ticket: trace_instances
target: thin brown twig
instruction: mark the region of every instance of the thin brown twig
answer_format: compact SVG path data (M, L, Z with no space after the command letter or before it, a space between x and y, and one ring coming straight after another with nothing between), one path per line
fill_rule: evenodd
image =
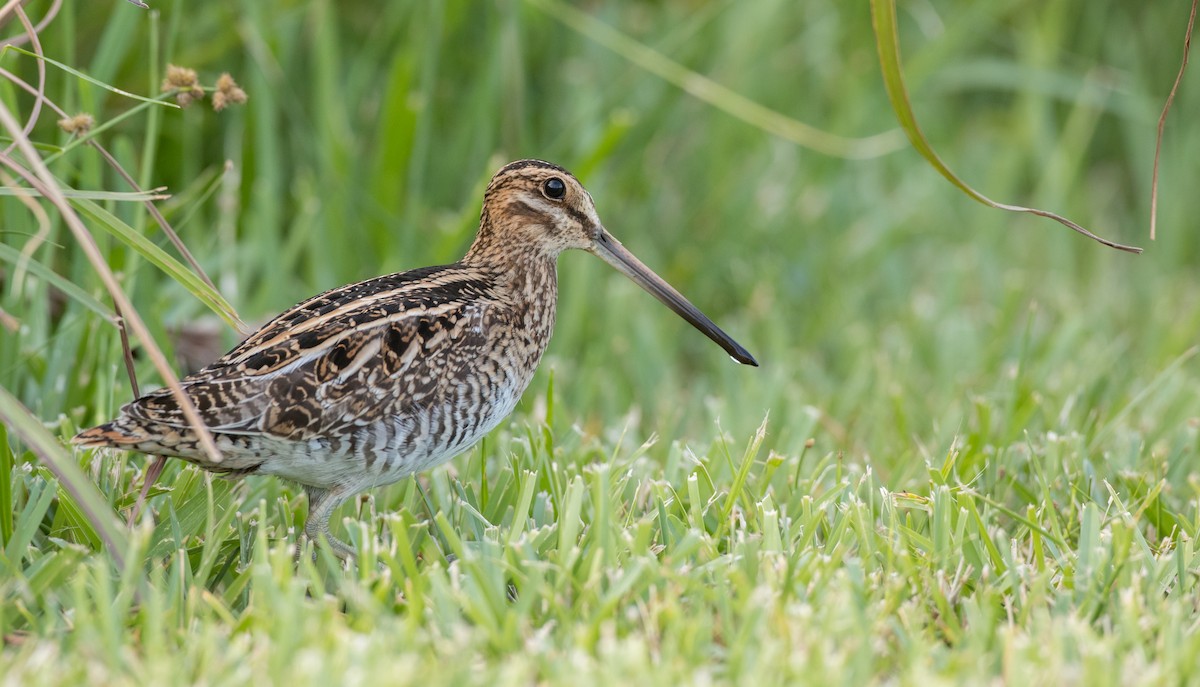
M3 28L7 24L10 19L9 15L12 13L14 8L28 2L28 0L10 0L2 7L0 7L0 28Z
M145 348L150 359L171 392L196 436L201 449L214 463L220 463L223 459L191 398L184 392L177 377L162 352L157 346L148 328L137 313L107 264L94 239L59 188L56 181L29 140L20 134L20 125L5 104L0 100L0 124L19 140L19 148L33 169L27 170L7 156L0 155L0 160L8 165L54 205L75 237L88 260L97 272L109 293L121 308L135 335Z
M130 514L128 523L132 526L137 520L148 498L149 492L153 485L155 484L165 468L167 461L167 457L160 455L156 455L144 473L142 483L138 497Z
M1166 119L1185 72L1189 58L1191 38L1197 13L1197 7L1199 0L1193 0L1184 40L1184 49L1181 65L1158 120L1157 133L1152 175L1150 230L1150 239L1155 241L1156 233L1158 190L1159 162Z
M127 526L132 527L136 522L146 502L150 488L156 481L165 466L166 458L157 454L143 476L142 485L137 499L127 518ZM132 351L125 322L118 305L114 304L116 315L116 320L122 347L124 363L134 398L141 398L139 384L137 380Z
M114 310L116 314L116 321L121 341L124 354L124 363L131 386L132 393L136 399L141 396L139 384L137 380L131 348L126 327L124 323L124 318L118 305L114 302Z
M146 200L145 206L160 228L199 277L211 288L216 289L215 285L183 242L152 201ZM144 474L142 487L127 520L129 525L135 523L147 499L149 491L165 468L166 460L164 456L156 456ZM114 308L117 314L115 322L120 336L125 364L134 398L141 396L133 364L132 351L127 330L120 306L114 298ZM39 59L39 84L36 88L6 70L0 69L0 75L34 95L39 105L44 102L62 117L68 117L67 113L44 94L44 63ZM88 142L125 181L136 192L143 190L110 152L95 140ZM43 54L36 35L38 29L31 27L22 13L22 18L27 34L37 54ZM26 137L36 122L38 113L34 112L24 131ZM240 329L244 331L247 327L239 320ZM5 152L9 152L16 144L16 140Z
M13 333L18 332L20 325L20 321L9 313L0 308L0 327L2 327Z
M215 285L159 210L152 200L146 200L145 207L170 241L175 245L181 256L204 282L216 291ZM96 149L122 178L137 192L143 191L135 181L108 150L97 141L91 140L86 143ZM30 93L35 93L35 88L19 77L0 67L0 76ZM50 98L46 97L44 102L61 117L70 116ZM234 313L241 334L247 333L247 326Z
M158 209L154 202L149 200L144 203L149 213L183 258L203 282L215 291L217 290L215 285L183 242ZM134 191L139 192L143 190L132 177L109 152L93 139L87 143L95 148ZM245 324L238 319L239 325L245 330Z
M21 250L21 258L17 263L12 277L13 290L15 294L20 294L23 289L24 277L35 252L48 238L52 229L48 214L36 200L32 191L15 193L14 196L29 210L38 226L38 230L25 244ZM6 173L0 172L0 182L13 187L17 186L14 179Z
M127 518L127 526L132 527L136 522L146 502L150 488L157 480L165 466L166 458L160 455L156 455L144 474L138 497ZM116 320L122 347L124 363L134 398L141 397L139 385L137 380L132 351L125 322L118 305L114 304L116 315Z
M36 96L38 92L37 89L13 73L3 68L0 68L0 77L1 77L28 92ZM49 98L44 96L44 103L55 111L60 117L66 117L69 115Z
M41 20L34 26L34 33L38 34L56 17L62 6L64 0L54 0L51 6ZM29 34L21 34L0 42L0 48L11 46L18 47L29 41Z
M44 60L38 58L38 86L34 93L35 101L27 122L22 131L24 136L28 137L40 117L42 107L46 98L44 94L46 73ZM41 58L43 54L37 33L21 6L17 5L14 10L26 32L34 52ZM12 144L5 148L4 153L9 155L17 144L15 138Z

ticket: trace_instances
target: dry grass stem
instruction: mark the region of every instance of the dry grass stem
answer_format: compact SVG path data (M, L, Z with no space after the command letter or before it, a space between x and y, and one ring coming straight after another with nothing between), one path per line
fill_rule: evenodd
M1191 38L1197 13L1197 6L1200 0L1193 0L1184 40L1184 47L1181 65L1158 120L1152 177L1150 225L1150 239L1155 241L1156 233L1158 193L1159 162L1166 119L1184 75L1189 59Z

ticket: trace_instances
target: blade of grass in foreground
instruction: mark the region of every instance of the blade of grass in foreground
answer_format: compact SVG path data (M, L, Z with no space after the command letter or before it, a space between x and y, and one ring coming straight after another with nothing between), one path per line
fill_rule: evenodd
M215 290L207 284L197 275L127 224L92 201L81 198L70 198L71 202L85 214L95 220L104 228L162 270L182 285L199 300L203 302L235 330L240 330L241 320L232 306Z
M969 186L950 170L933 149L917 123L903 79L894 0L871 0L872 19L884 82L890 101L902 128L908 136L912 145L939 173L971 198L990 207L1014 212L1027 213L1050 218L1099 243L1120 250L1133 253L1142 253L1142 248L1112 242L1096 235L1069 219L1048 211L996 202Z
M108 320L112 320L114 316L112 309L101 303L80 287L43 264L22 254L14 248L0 243L0 261L7 262L27 271L34 276L45 281L66 295Z
M16 175L42 194L57 210L114 301L115 307L123 313L126 322L178 402L205 452L215 462L220 462L222 457L190 397L185 394L179 381L162 351L156 344L148 328L125 294L91 234L67 199L62 194L58 182L50 172L43 160L24 135L18 120L0 98L0 125L14 137L17 146L31 169L26 168L6 155L0 155L0 161Z
M124 555L127 549L126 537L108 503L76 463L72 456L63 450L61 445L32 413L4 388L0 387L0 419L27 443L57 477L62 485L73 497L109 551L118 569L124 570Z

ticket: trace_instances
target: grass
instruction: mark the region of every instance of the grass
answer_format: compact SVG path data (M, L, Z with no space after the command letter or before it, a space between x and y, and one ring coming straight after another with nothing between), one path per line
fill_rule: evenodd
M114 123L96 137L144 188L169 187L160 209L240 316L254 323L316 291L376 274L456 259L471 239L485 180L503 160L537 155L572 167L589 187L608 228L756 354L763 368L744 369L590 255L563 256L559 323L546 362L515 415L480 446L421 479L429 503L410 479L342 507L337 519L362 556L346 570L325 556L294 565L291 551L306 505L295 489L269 478L227 483L172 462L152 492L147 516L113 536L33 451L66 450L17 440L15 425L0 427L0 678L4 684L551 684L862 683L1185 684L1200 676L1196 539L1200 526L1200 379L1196 217L1197 76L1186 74L1165 134L1157 241L1146 242L1156 117L1178 67L1187 8L1080 2L901 3L899 18L909 96L932 147L966 183L997 200L1053 210L1112 240L1145 246L1140 257L1109 251L1048 220L992 211L961 195L911 150L849 160L806 149L719 88L688 94L674 81L690 70L779 115L852 139L895 130L864 2L612 3L579 6L622 38L555 16L556 3L343 3L285 0L203 4L163 0L151 14L128 3L67 3L39 36L45 54L100 83L154 98L167 62L196 68L207 85L229 70L250 95L246 106L214 114L204 103L179 111L128 99L48 64L45 93L65 109ZM0 309L20 327L0 330L0 387L31 410L60 443L78 427L108 418L130 395L110 300L61 218L48 204L45 225L17 197L0 196ZM186 263L140 205L116 195L77 199L104 256L159 343L179 366L237 341L197 282L181 279ZM29 134L45 156L62 185L96 194L131 191L90 146L74 145L47 114ZM131 512L147 461L136 454L73 453L115 520ZM37 60L7 50L0 66L36 84ZM24 118L34 99L0 79L0 101ZM143 386L161 384L148 357L133 360ZM49 3L29 3L34 22Z

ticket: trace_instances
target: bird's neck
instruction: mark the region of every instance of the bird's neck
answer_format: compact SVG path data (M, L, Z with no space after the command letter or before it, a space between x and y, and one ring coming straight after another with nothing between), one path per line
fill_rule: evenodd
M513 255L504 260L480 260L478 256L467 255L461 263L468 267L477 269L487 274L499 298L514 306L539 303L548 305L552 308L556 300L557 292L557 282L556 257L530 253L517 259Z
M498 302L504 305L505 316L520 333L536 360L540 358L552 334L556 316L557 288L557 252L547 250L544 243L530 240L529 233L510 226L502 227L494 223L488 207L485 203L479 230L474 241L461 262L465 266L478 270L488 275ZM513 216L508 221L529 220Z
M537 242L529 240L518 231L498 231L485 207L478 232L473 243L462 260L462 264L487 272L501 291L517 300L539 300L549 297L551 305L557 290L556 275L557 252L550 252Z
M548 254L521 242L500 242L495 235L487 236L482 231L460 264L484 272L493 286L495 298L506 305L516 324L524 328L537 339L547 342L553 329L557 297L557 255Z

